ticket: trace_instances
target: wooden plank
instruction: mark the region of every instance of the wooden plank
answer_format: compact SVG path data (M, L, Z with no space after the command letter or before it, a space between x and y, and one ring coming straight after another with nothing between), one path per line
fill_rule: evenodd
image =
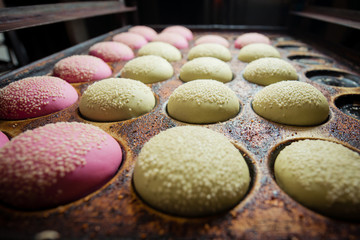
M360 11L347 9L340 8L324 7L313 6L309 6L306 10L309 12L314 12L320 14L336 17L343 19L352 20L359 22L360 22Z
M305 11L300 11L302 12L296 11L291 11L290 13L294 15L303 17L322 21L334 24L336 24L360 30L360 21L352 19L347 19L342 17L326 14L319 12L315 12L312 10L307 10Z
M64 21L109 14L132 12L136 11L137 7L127 7L122 3L115 1L98 1L94 2L85 2L69 3L47 4L42 5L26 6L7 8L0 8L0 32L3 32L18 29L53 23Z

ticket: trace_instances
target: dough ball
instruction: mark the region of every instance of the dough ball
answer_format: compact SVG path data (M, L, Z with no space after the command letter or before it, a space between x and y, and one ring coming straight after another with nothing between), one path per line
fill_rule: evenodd
M158 56L149 55L147 56L141 56L131 60L125 64L121 72L121 77L126 78L135 79L133 80L138 80L146 84L149 84L166 80L172 77L174 73L174 70L172 66L168 61L163 58Z
M231 53L228 48L225 47L219 44L213 43L204 43L191 48L188 54L188 59L191 60L195 58L204 57L213 57L221 60L226 62L231 60Z
M271 121L291 125L304 125L302 126L317 125L322 123L328 118L329 112L329 106L327 100L321 92L313 86L307 83L296 81L280 81L282 82L275 83L268 86L259 91L254 97L252 104L254 111L261 116Z
M138 52L138 56L153 55L159 56L164 58L165 59L170 62L179 61L182 57L181 53L177 48L172 45L168 43L162 42L151 42L142 47Z
M243 76L247 81L261 85L268 85L277 82L285 80L297 80L298 76L295 68L289 63L284 60L276 58L271 58L265 57L267 58L262 58L255 60L251 62L245 67L244 71Z
M210 57L200 57L192 60L186 63L181 67L180 72L180 79L185 82L200 79L211 79L216 80L222 82L228 82L232 80L233 76L232 72L228 64L216 58Z
M270 45L262 43L254 43L245 46L239 51L238 55L238 59L244 62L251 62L255 60L260 58L269 57L280 58L281 56L278 50L274 47Z
M96 121L117 121L130 119L147 113L153 109L155 105L155 98L150 88L140 81L122 78L110 78L95 83L89 86L82 96L79 105L79 109L81 113L85 118Z
M353 151L340 144L322 140L303 140L292 143L283 149L276 158L274 168L276 180L280 187L289 195L294 199L309 208L329 216L338 217L348 219L360 220L360 157L359 153Z
M233 91L224 84L215 80L194 80L178 87L171 95L168 102L167 109L170 116L180 121L191 123L214 123L224 121L236 116L240 109L239 100Z
M188 217L198 217L221 213L234 207L245 195L248 190L250 182L250 176L248 167L239 150L235 148L225 136L212 130L196 126L184 126L169 129L158 134L145 144L140 153L136 162L134 172L134 187L141 198L151 206L166 213L176 215Z
M122 151L118 142L105 132L99 128L89 124L73 122L59 122L54 124L50 124L24 132L13 138L0 149L0 201L10 206L21 209L38 210L57 206L75 201L100 188L114 176L118 170L122 160Z

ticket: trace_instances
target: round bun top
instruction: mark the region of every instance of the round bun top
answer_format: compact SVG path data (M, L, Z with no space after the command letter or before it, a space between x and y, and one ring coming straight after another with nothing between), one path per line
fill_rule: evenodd
M182 35L187 41L191 41L193 38L193 34L191 30L183 26L175 25L176 26L171 26L167 27L162 31L163 33L168 32L176 33Z
M254 32L250 33L246 33L241 35L236 39L234 44L235 46L235 48L241 48L249 44L256 43L260 43L269 44L270 46L271 42L270 39L266 36L262 34Z
M100 58L106 62L126 61L134 58L134 54L132 49L123 43L117 42L103 41L105 42L101 42L97 43L90 47L89 52L89 54L94 56Z
M291 125L317 125L323 123L328 118L329 112L329 106L327 100L319 90L313 86L307 83L296 81L281 81L267 86L258 92L254 97L252 104L254 111L261 116L269 120L280 123Z
M74 55L63 59L56 63L53 70L54 76L60 77L68 82L73 83L83 82L94 81L102 79L107 78L111 76L112 72L111 68L101 59L93 56L87 55Z
M117 121L129 119L137 117L150 111L155 105L155 98L150 88L140 81L122 78L110 78L95 83L89 86L82 96L79 105L79 110L83 116L89 119L97 121Z
M175 47L172 45L168 43L162 42L150 42L142 47L138 52L138 56L150 55L154 55L162 57L170 62L181 60L182 56L180 51Z
M236 116L240 109L239 100L233 91L224 84L218 81L204 79L202 80L194 80L179 86L171 95L168 102L167 109L170 116L180 121L191 123L214 123L224 121Z
M10 205L26 209L39 209L64 204L83 197L103 185L115 174L119 167L122 159L122 152L119 144L109 135L99 128L89 124L77 123L58 122L21 133L0 149L0 200Z
M145 144L140 153L136 162L134 172L134 184L137 192L143 200L153 207L170 214L185 216L202 216L219 213L228 210L236 205L244 196L248 189L250 181L249 169L239 150L235 148L225 136L210 129L194 126L184 126L169 129L158 134Z
M206 43L214 43L219 44L223 46L228 48L230 45L228 40L221 36L215 35L205 35L200 37L195 41L195 45L198 45Z
M124 32L117 34L114 36L112 40L118 42L120 42L127 45L128 46L133 49L138 49L145 45L148 41L142 35L132 32Z
M152 55L146 56L141 56L131 60L125 64L121 72L121 77L128 78L141 81L144 83L148 84L166 80L172 77L174 73L174 70L172 66L168 61L161 57Z
M211 79L216 80L222 82L228 82L232 80L233 76L232 72L228 64L223 61L213 57L199 57L187 62L181 67L180 72L180 79L186 82L199 79Z
M157 32L153 29L147 26L143 26L139 25L140 26L134 26L128 29L130 30L127 31L134 33L142 35L147 41L151 41L157 36Z
M226 62L231 60L231 53L228 48L227 48L222 45L214 43L205 43L196 46L190 49L188 53L188 59L191 60L195 58L202 57L214 57Z
M277 82L285 80L297 80L298 76L295 68L289 63L284 60L277 58L273 58L265 57L267 58L262 58L255 60L251 62L245 67L243 75L246 80L260 85L268 85Z
M165 42L170 44L174 46L179 49L184 49L189 47L189 44L185 37L177 33L173 32L163 32L159 34L152 40L154 41Z
M11 83L0 90L0 119L18 120L43 116L52 113L65 109L75 103L78 99L78 95L75 89L68 83L60 78L49 76L39 76L35 77L29 77Z
M260 58L269 57L280 58L281 56L278 50L272 46L268 44L260 43L255 43L244 46L239 52L238 55L238 59L244 62L250 62Z
M299 202L310 208L330 216L351 219L360 219L360 179L359 175L360 169L360 154L349 149L340 144L322 140L302 140L292 143L283 149L276 158L274 167L276 180L280 187L289 195Z

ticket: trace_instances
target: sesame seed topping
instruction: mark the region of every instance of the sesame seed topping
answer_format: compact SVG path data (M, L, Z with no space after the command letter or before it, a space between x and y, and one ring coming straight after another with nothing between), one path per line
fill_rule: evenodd
M195 80L182 85L175 90L172 94L170 98L175 101L182 102L196 102L197 104L210 103L214 103L220 106L225 104L229 102L233 98L237 99L235 94L232 90L222 83L214 80L206 79L198 79L200 80Z
M83 82L88 81L99 80L97 74L102 75L108 77L112 74L110 67L101 59L93 56L87 55L74 55L63 59L56 63L54 67L54 75L59 77L69 82Z
M60 78L48 76L40 76L36 77L29 77L12 83L0 90L0 118L5 119L18 119L31 117L40 115L43 108L49 104L58 100L67 98L64 93L68 89L70 85Z
M86 117L93 120L106 121L123 120L133 118L148 112L155 106L155 98L150 88L142 82L130 79L122 78L109 78L95 83L88 87L84 93L79 104L80 112Z
M152 83L162 81L169 79L173 75L174 71L172 65L168 61L163 58L159 56L151 55L141 56L133 59L126 63L123 68L121 72L121 77L128 78L141 81L145 83Z
M243 76L248 81L263 85L268 85L279 81L288 80L297 80L298 78L295 68L289 63L284 60L278 58L270 57L266 57L255 60L250 63L245 67Z
M199 79L212 79L217 80L223 82L230 82L233 76L231 69L224 61L213 57L200 57L192 60L186 63L181 67L180 72L180 76L181 80L185 81L189 81Z
M172 128L158 134L145 144L140 153L134 169L134 180L135 188L144 199L150 204L167 212L187 216L197 216L215 213L231 207L239 201L244 195L248 188L250 180L248 167L242 156L236 148L222 135L206 128L190 126Z
M336 203L357 204L357 207L360 203L360 180L359 176L360 168L360 155L356 152L349 149L340 144L322 140L303 140L292 143L282 150L275 161L275 175L285 183L295 182L310 193L317 192L310 197L316 202L320 201L324 208L329 207ZM323 194L321 201L319 195L320 193ZM304 202L309 202L309 200L304 198ZM285 191L294 191L293 188ZM285 176L291 176L291 178L285 178ZM318 190L320 187L321 191Z
M59 122L60 123L50 124L37 128L33 130L29 130L12 139L7 145L0 149L0 197L5 198L10 195L19 199L40 194L47 188L57 183L58 179L63 177L72 172L78 167L86 165L86 154L93 149L100 146L106 140L107 134L97 127L88 124Z

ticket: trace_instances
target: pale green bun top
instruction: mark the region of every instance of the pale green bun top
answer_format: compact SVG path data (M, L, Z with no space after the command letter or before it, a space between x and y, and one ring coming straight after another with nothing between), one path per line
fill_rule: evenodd
M228 48L227 48L222 45L214 43L205 43L192 47L194 48L191 48L188 54L188 59L191 60L195 58L204 57L213 57L221 60L226 62L231 60L231 53Z
M329 106L327 100L321 92L313 86L307 83L296 81L281 81L267 86L258 92L254 97L252 104L254 111L259 115L271 121L291 125L317 125L323 123L328 118L329 112Z
M87 119L97 121L117 121L129 119L142 115L152 110L155 105L155 98L150 88L140 81L122 78L111 78L96 82L89 86L80 99L79 108L80 113Z
M141 56L133 59L126 63L121 71L121 77L128 78L140 81L147 84L158 82L166 80L172 77L174 73L174 70L171 64L166 60L159 56L149 55L147 56Z
M281 56L278 50L274 47L268 44L260 43L254 43L245 46L241 48L238 54L238 59L244 62L251 62L255 60L260 58L269 57L280 58Z
M255 60L251 62L245 67L244 71L243 76L247 81L255 83L261 85L268 85L277 82L285 80L297 80L298 76L295 68L289 63L284 60L276 58L271 58L265 57L267 58L262 58Z
M223 61L213 57L200 57L192 60L186 63L181 67L180 72L180 79L186 82L198 79L211 79L216 80L222 82L228 82L232 80L233 76L232 72L228 64Z
M138 56L153 55L159 56L164 58L165 59L170 62L181 60L182 56L180 51L175 47L172 45L168 43L162 42L150 42L145 45L139 49L138 54Z
M198 217L220 213L231 209L242 199L248 190L250 182L250 176L248 166L238 149L223 135L207 128L195 126L184 126L169 129L160 133L148 141L141 150L134 168L134 186L140 197L152 207L169 214L188 217Z
M167 109L170 116L180 121L191 123L213 123L225 121L237 115L240 109L239 100L233 91L224 84L215 80L201 79L203 80L195 80L184 84L178 87L171 95L168 102Z
M276 159L274 168L276 180L280 187L295 200L312 209L331 216L350 219L360 219L360 157L359 153L353 151L340 144L321 140L304 140L291 143L281 151Z

